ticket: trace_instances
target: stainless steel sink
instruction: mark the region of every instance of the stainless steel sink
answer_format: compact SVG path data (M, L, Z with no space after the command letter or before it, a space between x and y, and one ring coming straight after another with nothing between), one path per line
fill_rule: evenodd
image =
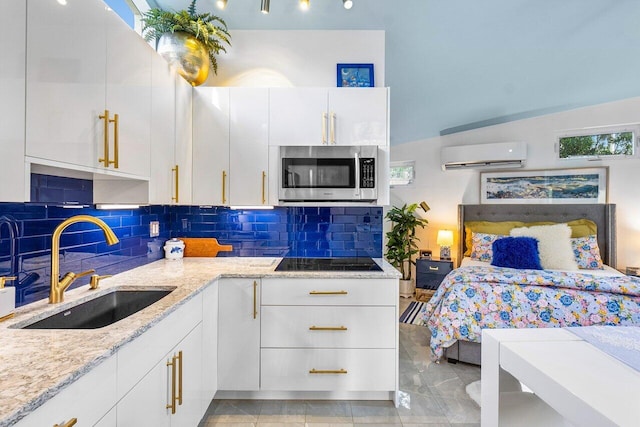
M105 327L125 318L149 306L169 294L174 289L152 290L129 290L119 289L77 305L24 327L21 329L95 329Z

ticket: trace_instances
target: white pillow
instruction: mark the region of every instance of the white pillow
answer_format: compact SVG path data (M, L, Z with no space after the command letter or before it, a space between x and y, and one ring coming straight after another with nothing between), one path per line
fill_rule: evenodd
M571 243L571 237L572 229L565 223L559 224L515 228L510 231L510 235L516 237L523 236L536 238L538 241L538 246L541 264L544 269L571 270L578 270L578 265L575 259Z

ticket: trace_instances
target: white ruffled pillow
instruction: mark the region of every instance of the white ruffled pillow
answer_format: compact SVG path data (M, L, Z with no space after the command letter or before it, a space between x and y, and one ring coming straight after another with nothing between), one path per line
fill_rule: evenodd
M537 238L541 264L544 269L571 270L578 270L579 268L574 256L573 249L571 243L571 237L572 229L565 223L559 224L515 228L511 230L510 235L516 237L523 236Z

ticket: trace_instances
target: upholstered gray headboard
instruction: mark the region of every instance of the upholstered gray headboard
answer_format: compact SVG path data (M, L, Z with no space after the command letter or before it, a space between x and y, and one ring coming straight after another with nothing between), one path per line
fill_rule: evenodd
M576 219L588 218L597 224L597 238L602 259L604 263L614 268L616 267L616 204L554 204L542 205L520 204L482 204L480 205L459 205L458 209L459 249L459 254L463 254L465 250L465 231L463 225L465 221L513 221L534 222L543 221L566 222Z

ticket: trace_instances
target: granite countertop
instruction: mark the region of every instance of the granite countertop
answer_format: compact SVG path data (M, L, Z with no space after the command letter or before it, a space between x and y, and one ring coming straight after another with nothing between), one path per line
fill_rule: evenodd
M243 258L224 257L220 258L187 258L180 260L160 260L102 280L98 290L91 290L86 286L65 292L65 303L50 306L46 299L18 308L13 318L0 323L0 376L2 383L0 390L0 426L10 425L27 415L104 360L112 355L121 347L141 334L220 277L290 277L313 278L400 278L397 270L384 260L375 259L383 268L383 272L274 272L280 258ZM17 329L40 319L120 287L131 289L177 287L170 294L145 309L107 327L89 330L53 330Z

